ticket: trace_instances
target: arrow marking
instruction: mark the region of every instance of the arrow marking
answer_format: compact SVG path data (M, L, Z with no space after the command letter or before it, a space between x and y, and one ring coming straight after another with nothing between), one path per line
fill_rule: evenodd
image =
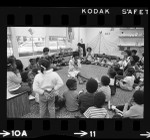
M3 135L3 137L10 135L10 133L4 130L3 129L3 133L0 133L0 135Z
M146 138L150 138L150 132L147 131L146 133L148 134L140 134L140 136L146 136Z
M74 133L74 135L80 135L81 137L87 135L88 133L84 131L80 131L82 132Z

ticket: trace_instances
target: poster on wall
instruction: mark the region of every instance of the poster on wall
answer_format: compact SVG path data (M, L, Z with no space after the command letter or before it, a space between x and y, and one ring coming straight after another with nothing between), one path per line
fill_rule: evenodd
M72 41L74 38L74 29L72 27L68 27L67 36L68 34L68 42L72 43Z

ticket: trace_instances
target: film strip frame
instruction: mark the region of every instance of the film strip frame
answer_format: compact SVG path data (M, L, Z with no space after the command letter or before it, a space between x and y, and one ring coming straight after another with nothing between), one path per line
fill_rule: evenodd
M145 54L146 58L145 67L146 65L145 72L146 76L145 77L146 82L145 85L145 91L149 91L149 58L148 54L149 50L148 45L148 15L130 14L123 15L121 12L122 7L100 7L106 9L110 9L111 13L107 15L82 14L81 11L85 7L79 8L29 8L25 8L1 8L0 11L1 23L0 29L1 33L0 38L1 45L6 46L6 36L7 26L35 26L39 27L43 26L48 27L64 27L68 26L73 27L144 27L144 34ZM93 120L87 119L11 119L7 118L6 113L6 108L7 104L5 98L6 100L6 94L2 94L0 98L0 102L1 104L0 109L4 113L0 113L0 130L12 131L13 130L26 130L28 134L28 137L37 137L47 135L58 135L75 136L73 132L86 131L96 131L96 138L140 138L140 134L150 130L148 110L148 106L149 104L147 100L145 100L144 115L144 119L140 120L140 119L133 120L129 119L112 119L108 120L102 119ZM3 57L0 60L1 65L2 63L1 72L1 77L5 76L1 85L4 93L6 93L6 73L5 66L6 60L4 54L7 54L6 49L3 47L1 52ZM149 94L145 94L143 98L148 99ZM89 137L89 134L83 138ZM149 9L147 8L138 8L141 9ZM85 9L89 9L86 6ZM127 8L130 9L135 9L133 8Z

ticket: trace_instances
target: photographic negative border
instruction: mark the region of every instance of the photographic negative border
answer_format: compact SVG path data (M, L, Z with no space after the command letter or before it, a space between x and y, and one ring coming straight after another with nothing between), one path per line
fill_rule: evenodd
M134 9L149 9L145 7L128 8L124 7L76 7L65 7L67 8L59 7L55 8L51 7L45 7L41 8L35 7L2 7L0 10L0 15L1 19L0 24L0 31L1 57L0 61L1 67L0 66L1 82L0 107L1 112L0 115L0 134L4 130L10 132L13 130L26 130L28 137L38 137L46 135L56 135L80 137L79 135L74 135L75 132L85 131L89 133L83 138L90 138L90 131L96 131L96 138L144 138L139 135L150 131L149 118L150 118L149 111L149 73L149 45L148 22L148 15L145 13L141 16L138 11L136 14L123 14L121 9L130 9L134 12ZM7 104L6 99L6 60L7 56L6 45L6 40L7 26L16 27L16 26L51 27L144 27L144 47L145 59L145 80L144 109L144 119L134 119L136 120L128 119L109 119L111 120L103 119L41 119L25 119L17 118L13 119L7 118L7 112L6 108ZM109 9L110 13L106 14L82 13L82 9ZM14 137L10 135L6 137ZM17 137L23 137L22 135Z

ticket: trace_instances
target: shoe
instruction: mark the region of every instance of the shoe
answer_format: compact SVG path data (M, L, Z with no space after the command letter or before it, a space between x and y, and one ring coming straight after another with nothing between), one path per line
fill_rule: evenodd
M30 95L29 96L29 100L34 100L36 98L34 96Z

